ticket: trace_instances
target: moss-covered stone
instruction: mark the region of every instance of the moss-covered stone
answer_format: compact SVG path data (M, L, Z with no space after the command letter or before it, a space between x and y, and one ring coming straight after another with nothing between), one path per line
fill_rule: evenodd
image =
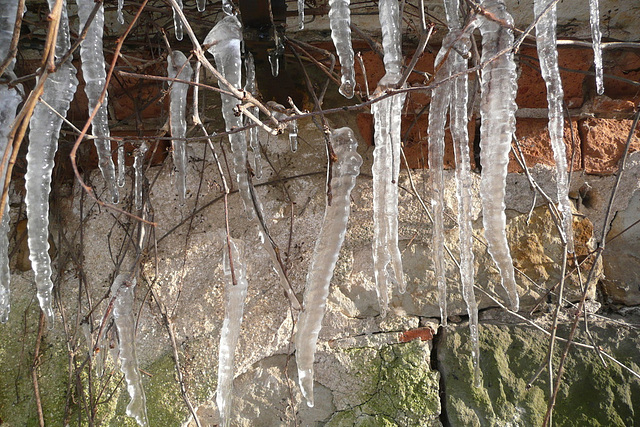
M548 375L545 370L530 389L526 389L526 384L545 360L548 340L547 336L534 328L520 325L499 325L485 324L480 327L481 356L480 360L482 385L476 388L472 384L472 364L470 356L469 336L467 327L452 327L445 335L438 349L439 363L445 386L447 418L452 426L526 425L541 425L546 412L549 393ZM593 351L573 347L567 362L553 415L555 424L565 426L622 426L637 425L640 421L640 382L617 365L611 362L605 368ZM640 341L640 333L632 328L592 325L591 330L596 340L605 350L622 362L636 370L640 362L637 346ZM556 368L559 362L559 351L553 361ZM560 328L560 336L566 335L566 328Z
M345 350L356 363L364 361L365 365L357 368L355 372L364 385L360 398L360 403L347 410L339 411L332 417L327 426L373 426L377 427L394 426L427 426L437 422L440 412L439 387L439 374L430 368L429 357L430 353L426 344L418 340L408 343L383 346L374 358L370 357L370 348L362 349L355 348ZM366 357L362 358L357 354L365 350Z

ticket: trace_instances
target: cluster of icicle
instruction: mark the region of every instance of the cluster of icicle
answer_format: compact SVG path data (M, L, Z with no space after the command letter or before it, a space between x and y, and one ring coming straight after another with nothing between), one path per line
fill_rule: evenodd
M374 233L373 251L374 273L381 315L385 316L388 309L388 281L397 283L401 293L405 290L401 256L398 244L398 182L400 166L401 142L401 116L406 94L400 93L383 99L372 106L372 112L374 117L375 145L372 170L373 178L373 211ZM382 95L385 89L394 87L400 80L402 71L401 32L398 0L380 0L379 5L379 14L383 40L385 74L378 84L377 95Z
M53 325L54 315L52 305L52 293L53 283L51 277L52 272L48 238L49 234L49 198L51 178L61 125L73 98L78 84L75 71L70 58L63 63L59 63L57 72L49 75L45 83L41 101L36 106L30 121L29 146L27 157L28 166L25 178L29 256L34 273L38 299L49 326ZM57 64L71 47L66 2L63 2L55 51L55 59ZM56 0L49 0L49 6L52 10Z
M9 206L7 202L4 213L0 221L0 323L7 323L10 311L10 278L9 255L9 242L8 238L9 226ZM7 156L12 155L12 147L8 143L9 135L16 115L17 109L22 100L22 85L10 88L6 85L0 85L0 158L4 155L5 150L9 150ZM18 2L13 0L0 0L0 64L8 57L18 8ZM15 58L8 66L2 77L14 77L13 71L15 64ZM1 188L4 184L8 165L4 163L0 177Z
M304 296L303 309L299 316L295 338L296 358L300 387L309 407L314 406L313 381L314 375L313 365L317 341L324 315L331 280L341 247L345 238L350 210L350 195L355 185L363 160L357 152L357 143L350 128L339 128L331 133L330 138L337 160L333 166L331 183L332 195L331 204L326 207L321 229L314 251L307 276Z

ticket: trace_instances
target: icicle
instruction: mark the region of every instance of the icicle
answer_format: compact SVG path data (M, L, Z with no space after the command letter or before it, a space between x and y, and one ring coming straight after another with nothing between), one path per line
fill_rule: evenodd
M103 44L104 10L101 3L98 11L95 15L85 38L81 43L80 51L82 62L82 69L85 82L85 90L88 100L88 109L91 114L100 96L106 81L106 75L103 51ZM119 192L116 183L115 167L111 155L110 131L108 121L108 99L105 95L105 98L92 122L92 134L97 137L94 141L98 156L98 163L113 203L119 203ZM94 0L76 0L78 6L79 26L81 31L95 6Z
M550 9L536 24L536 35L538 56L540 61L541 73L546 84L548 105L548 128L556 165L557 183L557 195L562 215L563 229L567 244L568 251L573 254L573 231L572 227L573 219L571 204L568 195L569 191L566 152L566 147L564 143L563 91L558 65L558 56L556 42L556 7L554 3ZM536 0L534 4L534 12L537 17L541 14L552 0Z
M214 57L217 68L229 83L236 88L241 89L241 64L240 45L242 40L241 25L236 16L226 16L218 22L205 38L204 44L210 45L209 51ZM247 215L251 220L255 215L248 182L246 165L247 161L247 144L244 132L229 134L236 179ZM234 108L240 101L231 95L221 94L222 102L222 112L227 132L233 128L242 126L242 117L235 115ZM224 85L219 85L224 89Z
M590 21L592 37L592 44L594 55L594 59L596 79L596 88L598 96L604 94L602 51L601 40L602 34L600 28L600 23L599 0L589 0L590 12Z
M397 94L374 104L371 109L374 116L375 138L374 160L372 168L373 182L374 237L373 248L374 272L377 293L382 316L386 315L388 308L388 279L397 281L400 292L404 292L406 287L403 276L401 256L398 245L398 191L397 184L400 166L401 128L401 114L406 94ZM401 39L398 0L382 0L379 4L379 14L383 37L384 59L386 74L380 81L374 95L378 96L386 88L395 86L401 76Z
M122 140L118 140L117 161L117 183L120 188L124 187L125 183L125 167L126 163L125 154L125 142Z
M304 13L304 9L305 5L304 0L297 0L297 4L299 20L299 30L303 30L304 28L304 20L305 18Z
M143 203L144 169L143 168L144 158L145 154L148 149L146 142L142 142L139 148L135 153L134 164L135 179L134 184L134 193L135 209L139 211L142 209Z
M28 168L25 176L29 256L35 275L35 282L40 305L46 317L49 327L53 326L54 315L52 307L51 294L53 286L51 279L51 262L48 252L49 221L48 214L51 177L62 119L43 103L37 103L30 121L30 142L27 156ZM70 60L59 65L58 71L50 75L46 81L41 99L64 117L77 88L76 70ZM55 53L56 60L60 60L70 47L68 19L65 1L62 8ZM56 0L49 0L49 5L52 9Z
M2 63L7 57L9 53L9 48L12 40L19 1L15 0L0 0L0 63ZM6 70L10 72L13 71L16 60L14 57Z
M248 137L250 146L252 150L252 154L249 159L256 178L260 179L262 175L262 166L260 148L258 136L258 128L255 126L245 132L246 137ZM258 94L255 75L255 65L253 56L249 51L245 55L245 60L246 80L244 88L245 90L255 96ZM259 115L259 107L247 107L252 114L257 118ZM244 126L252 124L252 122L249 118L245 117L244 122Z
M144 426L148 425L146 405L146 400L136 354L135 339L135 320L133 312L134 292L137 280L128 273L122 273L116 277L111 287L111 296L115 298L113 309L113 317L118 331L119 343L120 370L124 374L128 392L131 398L125 413L136 420L139 425Z
M297 120L293 120L289 122L289 137L290 147L291 151L295 153L297 151L298 147L298 127Z
M229 238L229 242L233 264L233 274L237 283L233 283L229 257L229 249L225 243L224 250L224 270L226 282L225 287L225 316L221 332L219 349L218 380L216 399L220 415L220 426L226 427L230 425L230 418L234 375L235 371L234 356L240 333L240 329L243 318L244 305L248 286L246 267L244 255L244 242L238 239ZM223 235L226 243L226 235Z
M482 69L481 84L481 158L482 172L480 190L483 209L483 222L489 251L500 272L502 285L507 292L511 310L518 311L519 301L512 260L506 236L506 220L504 200L508 162L512 136L515 130L515 112L517 108L515 101L517 86L516 68L511 51L491 61ZM512 31L489 19L482 17L480 28L482 39L482 63L486 63L503 50L512 48L514 39ZM502 0L482 0L482 7L504 22L513 24L513 20Z
M438 292L438 296L442 325L447 326L447 290L445 274L444 241L444 174L443 169L445 129L447 112L451 96L452 82L448 81L435 88L432 92L428 122L428 162L432 196L431 200L433 220L432 240L433 244L432 257ZM456 36L454 33L449 32L444 39L435 61L436 74L435 81L440 81L450 77L450 70L451 56L455 55L451 48Z
M178 41L181 41L183 38L183 24L181 19L179 15L175 9L173 11L174 28L175 30L175 36ZM180 9L181 11L183 7L183 5L182 0L176 0L177 3Z
M204 12L206 8L206 0L197 0L197 8L199 12Z
M331 205L327 205L321 229L308 272L304 296L304 309L299 315L295 339L296 357L300 387L309 407L313 407L314 403L313 385L314 377L313 365L317 342L325 310L331 280L341 247L345 238L350 209L350 195L355 185L363 161L357 151L357 143L351 129L345 127L333 131L330 137L332 146L337 157L337 161L333 166L333 175L331 180L332 196Z
M289 139L290 147L292 152L296 152L298 145L298 127L297 120L291 120L287 122L287 128L289 135ZM273 116L278 120L284 120L289 118L289 115L287 114L287 110L283 105L278 103L274 101L268 101L266 104L272 111Z
M123 13L124 0L118 0L117 19L120 24L124 24L125 23Z
M10 230L9 223L10 218L9 213L9 205L7 202L5 211L0 221L0 323L6 323L8 319L10 310L10 277L9 254L9 245L8 234ZM8 142L8 136L11 130L16 114L17 108L22 100L20 93L23 90L21 84L14 88L9 88L5 84L0 87L0 153L4 153ZM0 58L5 58L6 54L4 46L0 45ZM0 182L4 184L6 173L6 165L0 177ZM11 148L9 148L9 155L11 155ZM15 19L15 9L13 12Z
M350 0L330 0L329 3L330 8L329 15L331 32L331 36L339 58L341 67L341 85L338 91L349 100L354 96L355 81L354 60L354 54L351 41L350 16Z
M222 0L222 8L223 12L227 15L233 15L233 5L231 1L232 0Z
M174 165L177 171L177 187L181 202L184 203L186 195L186 180L187 166L186 143L184 139L186 136L186 111L188 84L174 81L171 87L170 106L170 120L172 140L173 156ZM175 50L168 57L168 77L188 81L192 80L193 70L186 57L182 52Z

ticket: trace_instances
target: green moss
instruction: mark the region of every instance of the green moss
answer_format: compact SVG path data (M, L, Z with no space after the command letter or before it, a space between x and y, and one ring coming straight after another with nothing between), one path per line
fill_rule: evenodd
M348 410L338 412L329 422L327 426L375 426L373 427L428 425L438 418L440 412L439 389L439 374L430 369L428 348L418 340L405 344L397 344L382 347L372 359L371 348L346 350L354 360L366 363L358 371L357 375L365 386L360 397L361 403ZM360 357L363 350L366 356Z

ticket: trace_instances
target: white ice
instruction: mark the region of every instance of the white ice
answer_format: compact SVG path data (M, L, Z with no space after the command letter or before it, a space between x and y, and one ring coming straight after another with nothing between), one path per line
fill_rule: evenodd
M249 139L249 144L251 148L251 154L249 157L250 164L257 179L262 178L262 165L260 147L258 136L258 127L254 126L245 131L245 137ZM255 74L255 65L253 56L250 52L246 52L245 57L245 64L246 78L244 89L248 92L257 97L258 93ZM259 115L259 108L254 106L252 107L247 107L252 114L257 118ZM252 120L245 116L244 123L246 125L253 124Z
M135 209L139 211L143 206L143 198L144 176L144 171L143 167L145 154L148 150L148 146L146 142L142 142L139 148L135 151L134 164L133 166L135 175L134 180L134 199Z
M124 24L124 18L123 14L124 0L118 0L117 13L117 17L118 21L120 24Z
M176 10L173 10L173 18L174 22L175 36L178 41L181 41L183 38L183 24L181 19L179 15ZM176 0L176 1L181 11L183 7L183 5L182 0Z
M146 404L146 400L136 354L135 337L135 319L133 311L134 299L134 291L137 280L128 273L122 273L117 276L111 287L111 298L115 297L113 308L113 317L118 331L119 345L120 371L124 374L130 399L126 409L126 414L135 419L140 426L148 426L148 422Z
M351 129L345 127L333 131L329 137L337 159L333 166L333 173L331 181L332 198L331 205L327 205L322 225L308 272L304 296L303 310L299 315L295 337L296 357L300 387L309 407L314 406L314 396L313 392L314 372L313 367L317 341L324 315L331 280L346 233L350 209L350 195L355 185L363 161L357 151L357 143Z
M339 91L342 95L349 99L353 98L355 85L354 54L351 41L350 16L350 0L330 0L329 3L330 8L329 15L331 32L331 36L337 52L340 61L341 71L341 83Z
M248 285L246 264L244 255L245 251L243 240L229 238L229 247L225 244L223 250L225 281L225 315L221 331L219 350L218 371L218 381L216 399L220 415L220 426L226 427L230 425L230 419L233 385L235 370L234 358L242 324L245 300L247 293ZM233 274L237 283L234 284L232 279L231 264L229 260L229 248L231 253L233 268ZM223 234L225 243L227 236Z
M298 15L299 21L299 30L305 29L304 28L304 18L305 20L304 9L305 5L304 0L297 0Z
M483 222L489 251L500 272L502 284L507 293L511 310L517 311L519 307L519 298L515 281L513 264L506 236L506 220L504 199L505 193L507 169L512 137L515 130L515 112L517 108L515 101L517 86L516 67L511 49L514 41L512 30L503 27L497 22L481 17L480 31L482 36L482 63L486 63L505 49L510 50L492 61L482 68L481 79L481 100L480 104L481 116L481 159L482 171L480 189L483 211ZM501 20L513 25L513 19L507 11L503 0L483 0L481 6Z
M240 46L242 39L241 24L235 16L228 15L217 23L204 40L204 44L212 46L207 50L214 56L217 69L231 85L238 89L241 89L241 61ZM248 218L252 219L255 215L248 182L247 171L247 144L244 132L229 133L229 139L233 156L234 169L239 190ZM241 102L232 95L221 94L222 102L222 112L227 131L243 126L242 117L234 115L234 107ZM220 84L221 89L225 89L224 85Z
M603 70L602 53L602 48L601 41L602 33L600 27L600 21L599 0L589 0L590 14L590 22L592 37L592 44L594 55L594 59L596 79L596 91L601 96L604 92Z
M27 170L25 178L29 256L34 273L38 299L42 310L45 314L49 327L52 327L54 318L51 293L53 288L51 262L49 255L49 198L51 177L62 119L42 102L36 105L30 121L29 147L27 155ZM50 75L46 81L41 99L64 117L74 96L77 87L76 68L68 61L59 65L58 71ZM62 9L55 53L56 60L60 60L71 46L67 11L65 2ZM56 0L49 0L49 8L53 8Z
M546 84L548 105L548 129L556 166L557 195L562 215L562 226L567 244L567 248L570 253L574 251L572 226L573 218L571 203L569 199L569 190L566 146L564 141L563 90L558 64L558 54L556 44L556 6L554 3L550 9L536 24L536 35L537 49L542 76ZM536 0L534 4L534 14L538 17L553 0Z
M171 84L170 103L170 123L172 139L173 156L174 166L177 172L177 179L176 183L181 202L184 203L186 196L186 181L187 165L186 142L185 140L187 127L186 120L187 93L189 88L189 84L175 81ZM168 77L187 81L191 81L193 74L193 70L186 56L180 51L174 50L168 57Z
M106 73L103 46L104 9L101 3L98 11L94 17L85 38L81 43L80 53L82 62L82 72L85 83L85 92L87 96L89 113L93 111L100 97L106 81ZM115 168L111 153L110 131L108 120L108 97L106 96L92 122L92 132L95 137L94 143L97 151L99 167L111 197L112 203L119 203L119 191L116 182ZM92 0L76 0L78 6L79 30L83 29L96 3Z

